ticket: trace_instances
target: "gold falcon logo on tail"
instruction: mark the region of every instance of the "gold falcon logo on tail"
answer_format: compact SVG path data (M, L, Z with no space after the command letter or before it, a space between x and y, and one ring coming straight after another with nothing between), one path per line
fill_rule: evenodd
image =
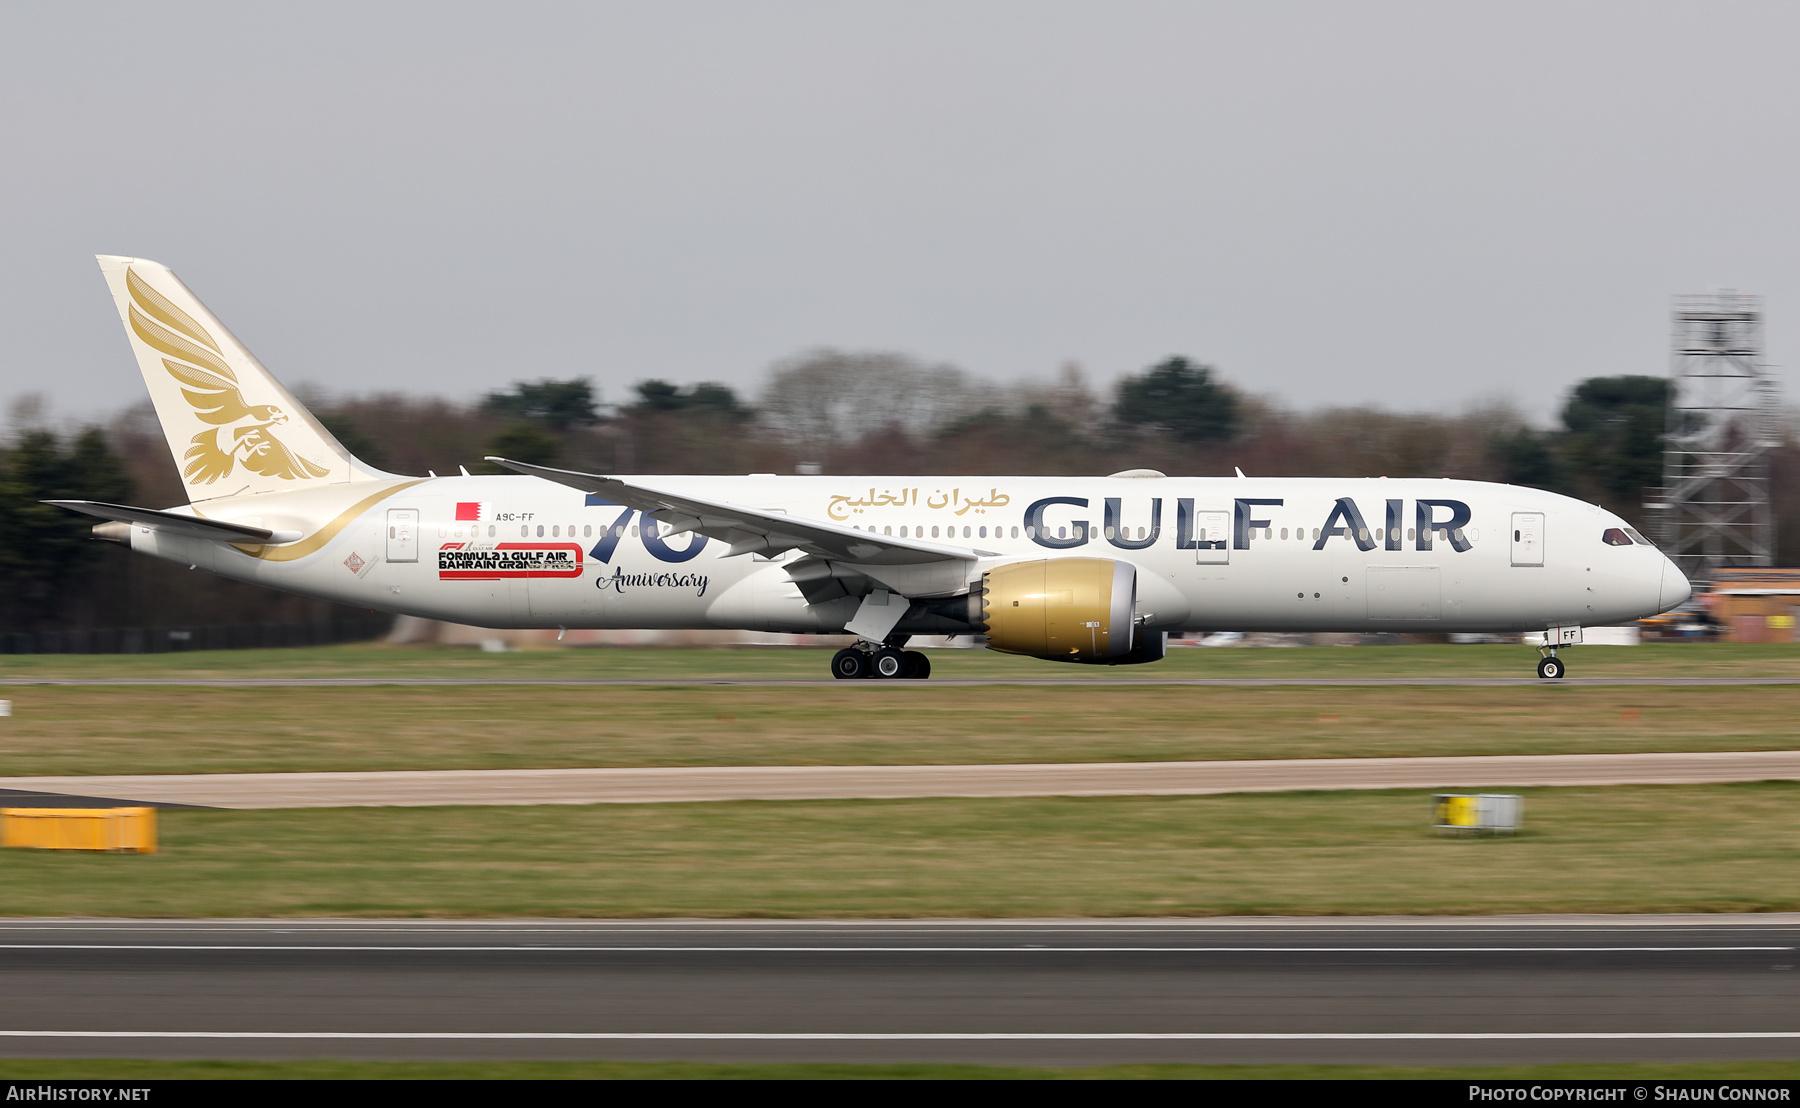
M217 342L198 323L128 268L125 277L130 299L129 326L141 340L163 355L162 364L181 386L181 391L199 419L216 427L194 435L184 457L183 473L190 484L210 484L230 474L236 464L264 476L288 480L323 477L330 471L292 452L271 430L288 420L278 406L247 404ZM220 435L229 430L229 440L221 445Z

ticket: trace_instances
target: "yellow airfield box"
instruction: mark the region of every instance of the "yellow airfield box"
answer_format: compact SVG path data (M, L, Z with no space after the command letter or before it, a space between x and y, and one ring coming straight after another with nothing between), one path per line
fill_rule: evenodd
M1464 831L1494 833L1516 833L1522 821L1522 799L1519 795L1491 794L1464 795L1440 794L1433 798L1434 826L1441 831Z
M156 853L156 809L149 807L120 807L112 808L0 808L0 847L97 851L121 853Z

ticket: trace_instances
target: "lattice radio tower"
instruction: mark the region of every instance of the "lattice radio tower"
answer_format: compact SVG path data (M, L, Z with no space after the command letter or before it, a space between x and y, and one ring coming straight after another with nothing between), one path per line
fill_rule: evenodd
M1704 581L1720 566L1769 566L1775 549L1768 480L1768 452L1773 445L1777 423L1775 384L1763 364L1763 322L1759 296L1727 292L1710 295L1676 297L1673 314L1671 387L1664 460L1664 487L1651 490L1646 502L1657 518L1660 546L1693 581Z

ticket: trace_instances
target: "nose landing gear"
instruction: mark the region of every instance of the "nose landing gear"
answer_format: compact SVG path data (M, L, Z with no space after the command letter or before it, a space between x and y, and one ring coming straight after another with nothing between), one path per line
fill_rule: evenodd
M832 676L839 680L873 678L922 680L930 677L931 665L928 657L919 651L902 650L897 647L860 642L854 646L842 649L834 654L831 662Z
M1582 627L1570 625L1549 628L1544 632L1543 643L1537 647L1541 658L1537 668L1538 678L1549 680L1561 679L1566 673L1566 665L1558 656L1559 648L1582 644Z

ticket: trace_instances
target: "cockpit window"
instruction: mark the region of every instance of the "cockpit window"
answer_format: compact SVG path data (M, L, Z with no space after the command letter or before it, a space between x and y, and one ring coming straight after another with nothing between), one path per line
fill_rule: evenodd
M1654 545L1644 536L1633 528L1626 527L1625 530L1628 536L1630 536L1636 544L1650 546Z
M1628 546L1633 545L1633 540L1624 528L1607 528L1603 534L1602 541L1608 545L1615 546Z

